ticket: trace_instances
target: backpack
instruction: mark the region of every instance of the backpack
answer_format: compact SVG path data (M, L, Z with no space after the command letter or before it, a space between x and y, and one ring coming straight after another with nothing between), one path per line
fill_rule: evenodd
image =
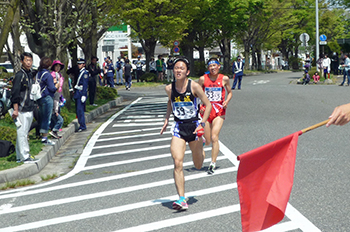
M36 75L36 79L34 84L32 84L31 93L32 97L34 101L39 100L42 96L42 92L45 90L46 86L45 86L43 90L41 90L40 83L38 80L38 75ZM40 82L42 78L45 73L49 73L47 71L45 72L41 75Z
M15 148L11 141L0 140L0 157L6 157L13 153L15 150Z

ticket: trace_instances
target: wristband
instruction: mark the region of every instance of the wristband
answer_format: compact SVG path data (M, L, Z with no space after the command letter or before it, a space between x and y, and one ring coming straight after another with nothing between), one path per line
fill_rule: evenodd
M200 124L204 129L205 125L205 122L201 122Z

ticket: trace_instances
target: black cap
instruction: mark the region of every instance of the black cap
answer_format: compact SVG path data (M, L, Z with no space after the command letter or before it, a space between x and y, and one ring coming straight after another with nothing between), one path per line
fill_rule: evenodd
M91 59L91 60L96 59L98 61L99 60L96 56L92 56Z
M86 63L85 59L81 58L78 58L77 60L77 64L85 64Z

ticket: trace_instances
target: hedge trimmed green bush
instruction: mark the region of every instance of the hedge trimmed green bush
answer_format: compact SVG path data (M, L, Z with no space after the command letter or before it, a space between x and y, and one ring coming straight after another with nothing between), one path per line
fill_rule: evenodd
M142 75L140 79L142 80L140 81L151 82L157 82L157 75L153 73L144 73L146 74Z
M114 100L118 95L117 90L114 88L106 87L102 87L98 86L97 88L97 92L96 94L97 98L101 99Z

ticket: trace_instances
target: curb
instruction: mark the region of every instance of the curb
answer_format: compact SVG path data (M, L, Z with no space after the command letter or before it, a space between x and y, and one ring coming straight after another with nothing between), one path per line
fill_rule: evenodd
M62 129L62 138L57 140L54 146L43 146L42 150L34 157L39 160L36 163L26 164L11 169L0 171L0 184L14 181L27 178L31 176L39 173L49 162L55 155L60 148L68 139L73 133L78 130L79 126L77 119L74 119L68 126ZM85 114L86 123L90 123L98 116L106 112L110 109L122 103L123 97L120 96L116 99L105 104Z

